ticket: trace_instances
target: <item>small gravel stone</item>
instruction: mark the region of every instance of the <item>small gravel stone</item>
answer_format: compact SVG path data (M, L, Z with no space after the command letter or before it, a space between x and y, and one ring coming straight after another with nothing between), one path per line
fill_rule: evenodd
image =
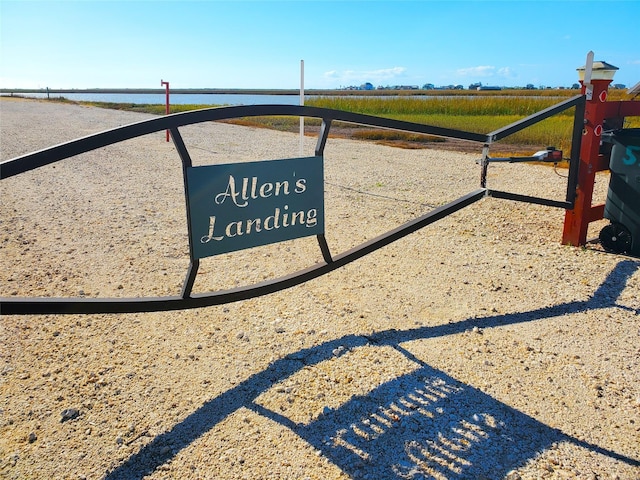
M72 408L67 408L61 412L61 422L65 422L71 420L72 420L78 417L80 413L78 409Z
M332 351L333 356L337 356L336 357L340 355L345 351L345 347L344 346L340 346L332 350Z

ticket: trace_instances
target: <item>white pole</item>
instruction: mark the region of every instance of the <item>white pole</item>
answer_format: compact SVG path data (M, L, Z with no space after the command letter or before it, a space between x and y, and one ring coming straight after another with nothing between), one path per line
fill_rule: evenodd
M585 94L587 100L591 100L593 95L593 85L591 84L591 80L593 67L594 51L589 51L587 55L583 83L585 87Z
M304 106L304 60L301 60L300 65L300 106ZM300 135L299 152L301 157L303 156L304 130L304 117L300 115Z

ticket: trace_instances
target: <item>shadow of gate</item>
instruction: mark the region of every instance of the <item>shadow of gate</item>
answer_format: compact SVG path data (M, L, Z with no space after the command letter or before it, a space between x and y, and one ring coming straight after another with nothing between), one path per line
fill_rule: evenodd
M462 478L502 478L509 472L557 442L572 441L570 437L518 411L428 365L424 364L419 369L376 388L365 397L355 397L335 411L329 411L314 422L304 426L293 424L274 411L254 405L254 411L288 427L319 450L343 471L354 478L434 478L439 479Z
M344 472L355 478L395 479L410 478L462 479L499 478L521 466L555 444L566 442L633 467L640 467L640 460L579 439L539 421L425 363L411 353L404 345L411 342L461 333L475 327L487 329L552 318L557 316L607 308L620 308L640 316L640 310L632 309L617 302L629 279L640 267L640 262L622 259L588 300L572 302L525 312L468 319L457 323L402 331L388 330L367 336L349 335L294 353L273 362L269 367L206 403L169 431L158 436L123 463L105 476L106 480L125 479L140 479L150 474L241 408L247 408L289 429L310 444ZM373 389L365 395L355 396L335 409L327 409L310 423L297 422L261 404L259 396L306 367L315 366L365 346L392 348L415 365L415 369Z

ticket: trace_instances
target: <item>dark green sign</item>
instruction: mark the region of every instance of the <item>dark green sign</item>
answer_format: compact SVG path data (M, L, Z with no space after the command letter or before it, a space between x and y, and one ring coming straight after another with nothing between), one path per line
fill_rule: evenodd
M191 241L194 258L201 258L296 238L324 233L324 195L323 156L312 157L192 167L187 169L187 178L190 220Z

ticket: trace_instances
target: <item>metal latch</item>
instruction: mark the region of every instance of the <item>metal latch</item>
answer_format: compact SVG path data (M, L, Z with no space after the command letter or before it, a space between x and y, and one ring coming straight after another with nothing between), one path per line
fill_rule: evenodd
M486 157L486 162L506 162L510 163L521 162L544 162L557 163L563 160L563 154L562 150L558 150L554 147L550 146L545 150L538 151L531 156L507 157Z

